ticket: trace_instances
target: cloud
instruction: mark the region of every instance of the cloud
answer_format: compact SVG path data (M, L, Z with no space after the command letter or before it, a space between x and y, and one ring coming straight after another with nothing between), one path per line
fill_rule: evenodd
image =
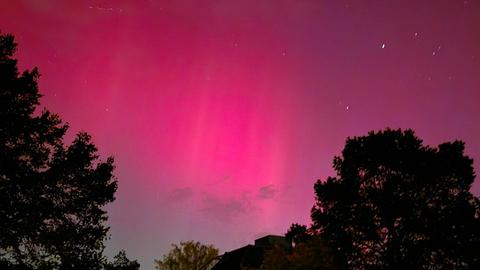
M193 196L193 192L192 188L188 187L183 187L185 188L180 188L174 189L171 193L169 197L170 201L175 202L179 202L184 201L192 197Z
M207 193L202 202L202 206L199 211L210 217L223 221L229 221L241 215L244 215L251 211L252 209L250 200L247 194L243 194L240 198L228 198L224 199Z
M265 186L259 188L258 193L258 197L262 199L272 199L275 197L278 192L278 191L273 184Z

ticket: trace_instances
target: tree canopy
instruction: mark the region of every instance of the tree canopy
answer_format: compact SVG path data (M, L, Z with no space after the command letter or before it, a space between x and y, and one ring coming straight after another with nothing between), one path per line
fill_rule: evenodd
M344 269L342 264L336 261L336 258L333 253L328 247L323 240L306 232L300 234L305 236L298 243L298 240L292 250L288 250L278 247L266 251L263 262L259 270L306 270L304 269L313 270L339 270Z
M295 223L291 225L291 226L285 235L286 239L291 242L294 246L306 242L312 238L312 235L307 226Z
M412 130L387 130L371 133L367 136L348 138L341 156L334 158L333 166L338 175L315 183L316 204L312 210L313 231L328 243L335 253L341 255L351 269L480 269L480 214L479 199L469 191L474 180L473 160L464 154L464 143L460 141L448 142L435 147L425 146Z
M104 161L99 160L96 148L88 134L83 132L78 134L69 146L62 141L69 125L62 122L58 115L39 109L40 97L37 81L40 75L36 68L19 73L14 55L17 46L12 35L4 35L0 33L0 232L0 269L100 269L105 261L102 253L109 228L104 224L108 217L102 207L114 200L117 183L113 175L114 161L111 157Z
M206 270L211 268L214 264L214 260L218 255L219 251L211 245L204 245L199 242L189 241L187 242L181 242L180 245L173 244L171 249L168 254L164 256L162 260L155 260L155 269L162 270Z
M140 264L135 260L132 261L127 258L126 253L123 249L119 253L114 256L114 258L113 262L109 263L106 264L105 269L106 270L137 270L140 268Z

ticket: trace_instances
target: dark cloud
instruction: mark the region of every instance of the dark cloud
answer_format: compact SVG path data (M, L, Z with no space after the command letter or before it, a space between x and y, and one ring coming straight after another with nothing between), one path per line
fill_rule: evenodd
M262 199L273 199L278 192L274 185L269 185L261 187L260 186L258 193L258 197Z
M205 215L218 219L222 221L229 221L240 215L244 215L251 209L251 205L250 201L246 195L240 197L242 198L235 198L223 199L216 196L210 195L206 195L203 201L203 205L200 209L201 212L205 213Z
M171 193L169 197L171 202L179 202L184 201L192 197L193 196L193 192L192 188L188 187L183 187L185 188L180 188L174 189Z

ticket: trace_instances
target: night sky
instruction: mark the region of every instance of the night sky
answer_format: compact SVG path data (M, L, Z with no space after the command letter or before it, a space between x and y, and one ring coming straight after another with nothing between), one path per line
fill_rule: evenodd
M102 157L115 156L119 186L115 202L108 206L111 235L106 252L110 255L124 248L130 257L139 259L143 269L152 269L154 258L161 258L173 242L196 240L214 245L225 251L242 246L265 234L283 234L292 222L309 223L309 213L314 201L313 186L315 181L333 174L331 166L333 156L339 154L347 137L385 128L412 128L426 144L434 145L456 139L465 140L467 154L474 158L476 171L480 172L480 1L322 1L318 0L104 1L20 1L0 0L0 28L2 32L15 34L19 46L17 55L21 69L38 66L41 73L40 90L44 95L41 105L58 114L72 126L67 141L80 129L91 133ZM478 180L473 188L474 194L480 195L480 184Z

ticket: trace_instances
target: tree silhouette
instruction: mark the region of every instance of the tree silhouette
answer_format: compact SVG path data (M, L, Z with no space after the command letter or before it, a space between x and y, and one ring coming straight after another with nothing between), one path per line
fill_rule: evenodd
M168 254L164 256L162 260L155 260L155 269L162 270L205 270L209 269L213 266L215 257L218 257L218 249L210 245L204 245L198 242L189 241L187 242L181 242L180 245L173 244L171 249Z
M387 130L378 132L372 132L363 137L348 138L341 157L334 157L333 166L337 173L337 177L330 177L324 182L318 181L315 186L316 204L312 210L313 229L339 254L343 256L351 269L480 269L480 214L479 199L469 192L474 179L473 160L464 154L464 142L456 141L442 144L435 148L423 145L411 130Z
M20 74L17 67L17 60L13 58L16 48L13 36L0 34L0 232L0 269L100 269L104 261L102 253L108 229L104 223L108 218L102 207L113 200L117 185L112 173L114 168L113 157L103 162L98 159L97 150L87 133L79 133L70 145L65 145L62 140L68 128L56 114L52 114L47 109L38 110L40 96L37 83L40 74L36 68Z
M125 250L121 250L118 254L114 256L114 261L111 263L107 263L105 267L105 270L138 270L140 267L140 265L136 260L132 261L127 258Z
M294 246L299 244L302 243L306 242L312 238L312 234L308 230L307 226L295 223L291 225L291 226L285 235L286 238L290 241L291 241Z
M291 251L277 247L267 251L264 257L260 270L339 270L344 269L342 264L336 261L336 258L331 250L327 246L325 242L316 236L310 235L306 232L301 235L309 237L302 238L300 242L297 242ZM305 226L299 226L298 229Z

